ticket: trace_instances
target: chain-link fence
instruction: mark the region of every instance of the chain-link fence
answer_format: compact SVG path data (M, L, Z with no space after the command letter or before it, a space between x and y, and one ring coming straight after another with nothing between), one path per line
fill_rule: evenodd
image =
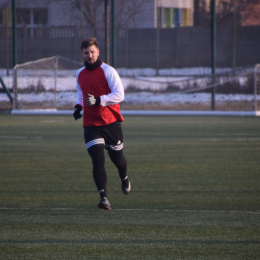
M184 27L169 29L153 29L120 29L117 35L116 46L116 68L155 68L157 69L168 68L211 67L211 61L210 27ZM61 56L75 61L82 62L80 50L81 35L77 26L61 27L51 28L18 28L17 32L17 60L18 64L43 58L54 56ZM238 67L251 66L260 62L260 26L241 28L237 31L237 42L235 47L231 36L233 31L228 27L218 27L217 33L220 37L217 40L217 45L216 66L221 68L226 67ZM12 50L12 32L11 28L0 28L0 50L1 54L0 67L6 70L6 74L12 66L13 55ZM102 58L104 61L105 47L104 29L97 29L98 34L97 39L99 44L101 60ZM93 36L90 29L85 31L84 38ZM156 38L158 33L160 34L159 44Z

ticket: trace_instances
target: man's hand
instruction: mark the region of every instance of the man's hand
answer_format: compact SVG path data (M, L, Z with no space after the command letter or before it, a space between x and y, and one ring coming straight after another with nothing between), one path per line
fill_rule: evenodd
M96 97L88 93L87 92L88 97L86 98L85 99L86 102L88 106L100 105L100 97Z
M78 120L76 119L80 119L82 116L80 113L82 109L82 107L78 105L76 105L74 111L73 115L76 121Z

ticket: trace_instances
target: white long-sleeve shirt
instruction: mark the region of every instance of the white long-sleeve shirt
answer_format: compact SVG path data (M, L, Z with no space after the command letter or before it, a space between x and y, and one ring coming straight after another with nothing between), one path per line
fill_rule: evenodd
M104 125L112 123L116 121L122 121L124 120L120 112L120 108L118 103L124 100L124 89L120 78L116 70L112 67L103 62L97 69L92 70L88 70L84 67L78 70L76 75L77 83L77 87L78 95L76 105L83 107L84 117L83 126L91 126ZM85 98L87 97L87 93L91 94L97 97L100 97L100 106L92 106L90 107L86 105Z

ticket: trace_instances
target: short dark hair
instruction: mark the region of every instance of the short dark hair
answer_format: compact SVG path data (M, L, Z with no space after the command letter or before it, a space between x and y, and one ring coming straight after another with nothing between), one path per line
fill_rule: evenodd
M87 48L93 45L95 45L98 49L98 44L96 40L96 38L91 38L87 39L83 41L82 40L81 47L81 51L85 48Z

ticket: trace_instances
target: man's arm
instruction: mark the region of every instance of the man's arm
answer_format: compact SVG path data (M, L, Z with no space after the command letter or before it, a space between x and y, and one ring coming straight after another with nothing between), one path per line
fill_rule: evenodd
M75 119L76 120L81 118L83 116L80 113L83 107L83 94L80 86L78 82L78 75L80 71L81 70L77 71L76 78L77 83L76 88L78 92L77 101L74 107L74 111L73 115Z
M107 95L104 95L100 96L100 105L103 106L107 106L119 103L123 101L124 99L124 90L123 85L119 76L116 70L108 65L103 63L101 66L104 71L107 82L109 87L111 91L112 92Z
M77 83L76 87L78 92L77 102L74 107L76 107L76 105L82 106L81 107L82 109L83 105L83 94L81 88L79 84L79 79L78 81L79 75L79 73L85 68L81 68L83 69L78 70L76 76Z
M82 107L83 107L83 94L80 86L78 82L78 72L76 76L77 83L76 88L78 92L77 99L77 103L76 101L75 108L77 104L78 105Z

